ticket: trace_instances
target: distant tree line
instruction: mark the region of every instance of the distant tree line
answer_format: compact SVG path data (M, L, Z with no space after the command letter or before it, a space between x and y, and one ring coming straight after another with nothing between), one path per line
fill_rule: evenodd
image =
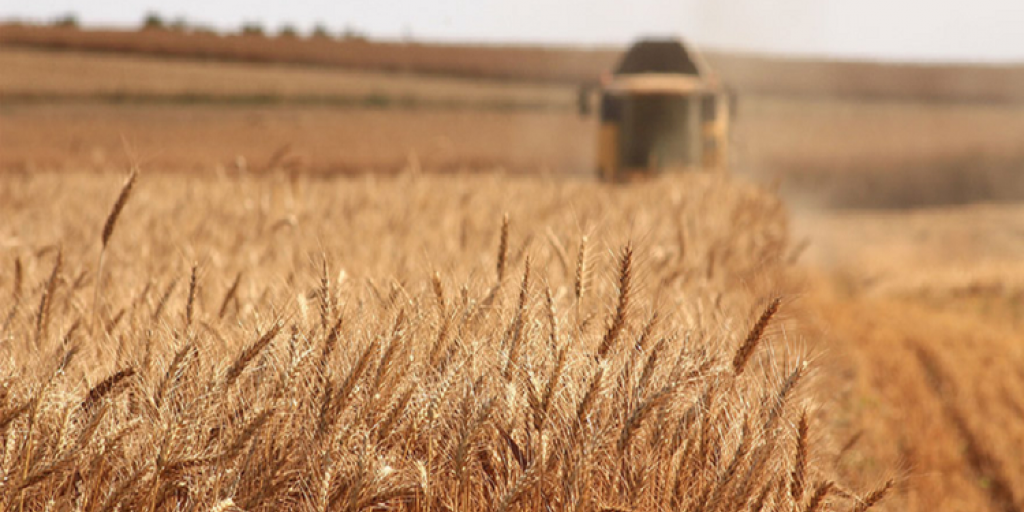
M169 21L163 18L159 13L149 12L144 16L141 27L142 30L164 30L199 33L211 33L215 31L205 26L192 25L184 18L179 17ZM308 36L312 38L326 39L335 37L346 40L363 40L367 39L366 35L351 27L346 27L335 35L322 23L317 23ZM237 32L242 35L251 36L266 37L269 33L259 21L245 21ZM296 38L300 37L299 31L294 25L286 23L277 29L276 36L284 38Z
M144 15L139 29L212 34L217 32L213 28L198 24L193 24L183 17L168 19L158 13L150 11ZM366 34L361 31L350 26L346 26L335 34L322 23L317 23L307 36L314 39L368 40ZM259 21L246 21L239 27L238 34L256 37L266 37L270 34ZM79 17L74 13L66 13L52 19L51 26L63 28L76 29L80 28ZM301 38L299 31L294 25L286 23L278 28L275 35L282 38Z
M69 13L59 16L53 20L53 25L58 27L67 28L79 28L79 22L77 16L73 13Z

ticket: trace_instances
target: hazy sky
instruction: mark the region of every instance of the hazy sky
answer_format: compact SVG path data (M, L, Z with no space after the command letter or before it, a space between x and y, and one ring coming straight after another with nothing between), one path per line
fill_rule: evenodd
M641 35L677 35L703 47L735 50L897 60L964 61L1024 61L1024 0L636 0L632 1L594 0L512 0L292 0L284 3L253 0L179 0L163 3L152 0L92 1L54 0L4 0L0 5L0 19L46 20L73 11L83 25L137 26L146 12L156 12L168 19L178 17L224 30L235 30L244 22L258 22L272 32L288 23L305 32L319 22L336 33L348 26L376 39L408 37L425 40L586 44L623 44Z

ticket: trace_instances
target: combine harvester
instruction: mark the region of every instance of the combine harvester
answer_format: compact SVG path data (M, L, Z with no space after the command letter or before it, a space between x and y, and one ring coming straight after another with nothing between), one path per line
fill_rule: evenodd
M697 55L688 51L679 40L644 40L637 43L626 53L614 74L604 76L596 89L599 100L600 123L597 162L597 171L601 179L608 181L627 181L669 171L697 169L724 169L727 162L727 145L732 97L720 83L717 77ZM595 88L591 86L581 90L579 106L581 115L588 115L592 109Z

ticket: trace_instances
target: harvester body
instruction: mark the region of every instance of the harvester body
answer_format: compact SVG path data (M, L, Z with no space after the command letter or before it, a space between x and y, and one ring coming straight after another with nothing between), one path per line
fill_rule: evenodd
M691 169L721 169L725 167L731 105L730 96L711 72L676 40L650 40L637 43L626 53L614 75L604 79L598 88L600 124L598 139L597 165L600 178L611 181L623 181L668 171Z

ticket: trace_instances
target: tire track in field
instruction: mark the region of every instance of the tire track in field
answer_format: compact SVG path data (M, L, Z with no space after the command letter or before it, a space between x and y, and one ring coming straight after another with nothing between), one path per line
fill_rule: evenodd
M906 343L915 354L930 386L942 407L946 421L953 427L963 443L966 459L972 471L980 481L990 482L988 494L992 509L1003 512L1019 512L1024 506L1020 497L1016 495L1011 482L999 460L984 447L981 438L971 427L966 416L955 400L955 384L936 355L921 342L914 338L909 338Z

